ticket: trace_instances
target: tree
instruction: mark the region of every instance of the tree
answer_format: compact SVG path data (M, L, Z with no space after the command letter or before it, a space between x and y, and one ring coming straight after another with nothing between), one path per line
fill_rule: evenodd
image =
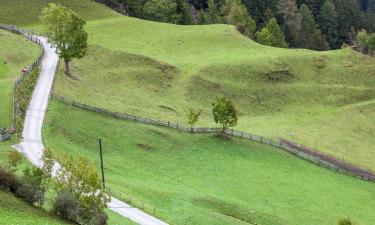
M207 15L208 23L211 24L216 24L221 22L223 20L220 17L219 12L214 0L208 0L208 8Z
M338 33L338 43L339 45L344 42L345 42L349 43L350 41L348 35L352 30L353 27L356 32L359 28L360 24L360 16L361 14L357 0L332 0L333 4L334 3L337 14L337 21L338 25L337 29Z
M71 76L70 66L69 64L73 58L81 58L86 55L87 51L87 39L88 35L84 28L85 22L74 12L66 7L50 3L47 7L42 10L41 20L45 27L45 33L47 34L49 42L56 48L56 52L60 58L64 59L65 67L65 75Z
M335 5L329 0L322 5L320 12L320 14L318 17L318 22L320 26L322 32L325 36L331 48L337 48L337 34L338 36L337 29L338 26L337 21L337 14L335 10Z
M189 125L192 126L198 121L200 114L201 116L201 111L196 112L192 109L190 109L192 108L188 109L186 116L187 114L187 120Z
M181 14L181 19L180 24L187 25L191 25L193 22L190 5L189 4L187 1L188 0L179 0L177 3L177 12Z
M318 16L322 6L324 4L325 0L297 0L297 5L299 6L303 4L307 5L308 7L312 12L315 18L316 17Z
M366 30L363 30L359 32L358 33L356 37L356 42L359 48L360 52L366 54L368 46L368 43L369 37Z
M232 4L231 2L231 7L229 13L226 17L227 23L230 24L237 26L241 24L244 28L244 34L247 36L251 37L254 33L256 28L256 24L254 20L252 19L247 10L246 7L234 0Z
M101 188L101 184L95 166L86 159L81 157L77 159L67 155L63 155L58 160L61 166L57 170L54 179L57 192L62 193L69 193L78 203L81 210L77 223L78 222L85 224L89 223L93 219L103 214L106 206L109 201L109 197Z
M367 42L370 52L370 53L372 56L375 52L375 33L374 33L370 35L368 39L368 42Z
M302 19L301 24L300 41L301 47L317 50L325 50L329 49L328 45L326 42L324 37L323 37L319 28L315 21L315 19L312 13L308 7L304 4L302 4L299 10L300 15L301 13Z
M260 31L256 33L256 39L259 43L270 46L286 48L288 46L285 40L284 34L282 32L275 18L272 18L264 28Z
M150 0L144 5L143 10L143 16L145 19L162 22L167 23L172 23L177 24L179 23L181 19L181 15L177 14L177 4L175 1L171 0Z
M213 108L213 111L214 121L222 125L222 133L224 133L227 128L230 127L236 126L238 121L237 111L235 108L234 104L229 100L228 100L224 97L219 97L216 102L212 104Z
M205 11L201 10L198 15L197 24L201 25L206 24L208 23L208 19L206 14Z
M285 35L286 39L286 40L291 46L296 47L300 46L299 43L299 36L301 28L301 20L302 20L301 16L298 12L298 10L297 5L295 0L280 0L278 5L277 6L278 11L278 15L282 18L281 29Z

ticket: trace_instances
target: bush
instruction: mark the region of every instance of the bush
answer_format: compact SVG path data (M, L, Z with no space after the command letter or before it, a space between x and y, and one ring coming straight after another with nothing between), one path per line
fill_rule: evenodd
M16 178L12 173L7 171L4 169L0 168L0 187L3 188L7 190L14 191L17 183L17 179Z
M339 220L338 225L354 225L354 223L349 219L351 218L343 218Z
M23 155L17 151L9 151L7 155L8 162L11 169L15 169L23 158Z
M54 201L53 205L53 209L54 213L62 218L67 219L73 221L77 221L77 218L80 210L79 209L78 203L71 194L64 192L60 192Z
M31 204L33 204L38 203L40 207L43 203L43 197L46 190L45 184L44 181L44 174L42 170L38 168L36 168L30 169L28 168L24 170L21 184L23 184L16 188L16 195L22 198L27 202Z

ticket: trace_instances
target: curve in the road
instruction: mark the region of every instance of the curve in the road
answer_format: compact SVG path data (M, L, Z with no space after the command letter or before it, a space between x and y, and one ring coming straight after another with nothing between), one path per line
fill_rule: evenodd
M59 59L53 47L47 42L47 38L38 36L42 44L44 50L44 54L40 66L41 72L34 90L32 96L30 103L27 110L22 135L21 143L12 146L17 150L23 153L27 158L30 161L36 166L41 167L42 163L41 159L44 148L42 141L42 127L54 78ZM141 225L166 225L168 224L131 206L115 198L111 198L111 202L108 204L108 208L124 217L125 217Z

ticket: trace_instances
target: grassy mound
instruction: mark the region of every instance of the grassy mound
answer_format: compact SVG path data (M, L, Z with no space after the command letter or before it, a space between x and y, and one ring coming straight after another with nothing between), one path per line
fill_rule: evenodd
M21 71L24 67L28 67L39 56L40 52L39 46L29 41L23 37L19 35L6 31L0 29L0 98L0 127L10 127L12 124L12 107L13 85L15 80L21 75Z
M50 106L44 131L44 139L47 146L57 152L66 152L75 156L85 156L97 164L99 169L99 159L97 138L101 137L103 141L105 171L107 183L112 188L129 194L134 198L144 200L146 204L156 207L156 215L173 224L237 224L292 225L335 224L340 217L349 216L360 224L373 224L375 220L373 212L374 203L367 200L375 195L374 184L333 172L294 157L274 148L256 143L238 139L227 140L210 135L195 135L182 133L169 129L122 121L81 110L53 101Z

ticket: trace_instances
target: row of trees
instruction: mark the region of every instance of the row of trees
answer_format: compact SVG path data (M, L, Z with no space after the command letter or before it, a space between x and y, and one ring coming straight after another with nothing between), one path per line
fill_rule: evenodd
M8 164L7 168L0 168L0 188L13 192L17 196L23 199L28 203L32 205L43 206L45 201L45 193L49 191L53 204L53 212L58 216L75 223L80 224L103 225L107 224L107 216L104 211L107 203L109 202L109 196L101 190L101 186L95 166L83 158L76 159L66 155L57 158L61 166L57 167L51 151L45 150L43 157L43 168L38 168L34 167L25 169L21 172L22 176L17 176L14 174L19 174L19 165L23 157L20 153L13 151L8 153Z
M318 50L335 49L340 48L344 43L353 44L354 41L351 34L353 30L357 32L364 29L370 32L375 32L375 0L112 0L112 2L123 4L126 11L129 15L151 20L180 24L205 24L226 23L238 26L239 30L246 35L251 37L264 44L281 47L293 47L306 48ZM275 25L280 26L278 29Z

